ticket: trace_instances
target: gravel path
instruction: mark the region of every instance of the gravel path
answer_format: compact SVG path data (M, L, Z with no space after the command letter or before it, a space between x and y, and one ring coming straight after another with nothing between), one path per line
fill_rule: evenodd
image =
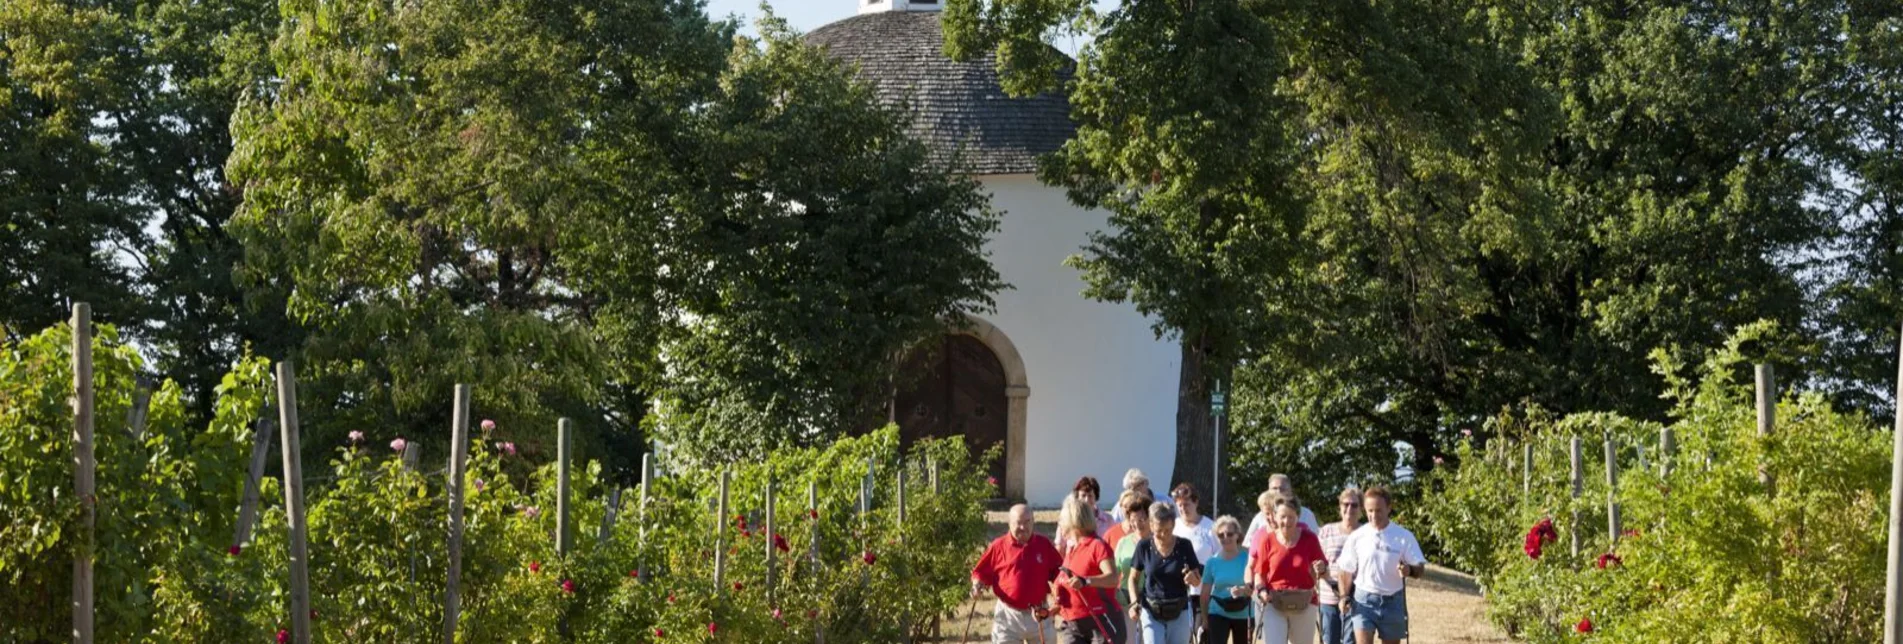
M1408 594L1412 632L1409 644L1426 644L1503 643L1512 641L1499 633L1484 617L1484 602L1472 577L1460 572L1430 564L1426 577L1409 582ZM988 642L989 618L992 602L988 597L978 601L973 619L966 618L974 612L970 602L961 607L954 618L943 621L939 642L969 644ZM1038 511L1036 515L1038 533L1049 535L1054 531L1055 511ZM993 512L989 515L994 535L1003 533L1007 513Z

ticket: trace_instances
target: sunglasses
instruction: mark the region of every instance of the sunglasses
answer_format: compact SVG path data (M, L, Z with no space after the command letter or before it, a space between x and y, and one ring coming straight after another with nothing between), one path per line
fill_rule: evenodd
M1233 532L1221 532L1216 535L1220 538L1238 538L1240 534Z
M1340 503L1340 507L1350 508L1354 508L1359 507L1359 503L1350 502Z

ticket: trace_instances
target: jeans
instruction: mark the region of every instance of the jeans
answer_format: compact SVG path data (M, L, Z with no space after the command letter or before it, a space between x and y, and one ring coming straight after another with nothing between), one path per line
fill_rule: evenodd
M1355 644L1354 636L1345 619L1337 605L1324 604L1320 608L1320 620L1321 644Z
M1374 633L1380 640L1400 640L1408 638L1408 616L1405 591L1386 596L1376 595L1357 589L1354 594L1350 621L1354 630Z
M1185 610L1173 620L1167 622L1157 621L1148 610L1141 610L1142 644L1190 644L1195 626L1195 615L1191 610Z

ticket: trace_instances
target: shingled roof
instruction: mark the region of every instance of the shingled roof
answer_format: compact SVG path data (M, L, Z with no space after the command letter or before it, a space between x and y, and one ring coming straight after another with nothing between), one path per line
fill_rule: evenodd
M806 41L824 47L831 55L857 65L861 77L876 84L882 102L895 106L909 99L914 117L912 133L932 148L935 161L949 164L958 153L959 171L979 175L1035 172L1037 156L1057 150L1074 133L1066 95L1056 91L1023 98L1010 98L1002 90L992 53L968 62L955 62L945 55L938 11L888 11L864 14L822 26L807 34ZM1069 84L1074 70L1069 64L1057 75L1061 84Z

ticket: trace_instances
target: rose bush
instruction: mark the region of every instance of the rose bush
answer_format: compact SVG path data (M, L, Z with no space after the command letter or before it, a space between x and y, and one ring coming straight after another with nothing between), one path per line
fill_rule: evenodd
M572 551L556 552L556 468L524 462L510 444L472 435L466 492L459 640L476 642L810 642L818 629L832 642L890 642L914 635L963 599L969 564L984 543L985 460L954 440L925 441L901 451L896 431L889 428L820 448L780 451L732 467L727 516L714 517L719 469L683 466L654 481L644 513L637 490L624 490L612 529L603 533L611 492L595 463L576 463L571 473ZM176 387L167 382L154 397L147 433L133 441L123 426L140 361L103 326L95 350L99 456L98 621L100 641L270 642L290 625L282 487L272 476L263 480L258 524L249 543L231 544L256 418L265 413L271 370L263 360L246 360L226 380L211 427L185 427ZM447 571L446 481L437 463L406 470L399 453L353 438L337 446L328 467L305 466L314 642L440 640ZM79 505L72 497L69 334L59 327L0 352L0 581L0 641L64 642L71 618L67 607ZM855 511L868 463L874 468L871 512ZM897 471L907 477L905 521L899 522ZM770 480L776 488L769 532L764 494ZM725 559L725 577L714 584L715 554ZM818 507L807 507L807 486L812 485Z
M1454 563L1473 572L1484 582L1490 618L1516 637L1535 642L1590 640L1613 642L1704 641L1803 642L1864 642L1880 640L1884 591L1890 436L1866 417L1837 412L1821 394L1790 395L1778 404L1776 430L1768 440L1757 435L1747 363L1739 347L1766 329L1750 328L1694 369L1665 352L1655 355L1676 406L1670 422L1679 444L1670 474L1662 473L1656 448L1660 426L1606 414L1575 414L1560 419L1536 412L1496 421L1511 424L1490 445L1458 444L1460 470L1434 473L1422 522ZM1615 543L1606 529L1605 435L1617 440L1620 475L1615 493L1626 530ZM1580 500L1571 500L1565 442L1582 436L1586 486ZM1529 557L1527 528L1550 516L1560 537L1538 557ZM1522 498L1519 444L1526 440L1536 445L1532 495ZM1774 493L1757 481L1760 462L1777 478ZM1581 537L1580 556L1571 555L1572 533Z

